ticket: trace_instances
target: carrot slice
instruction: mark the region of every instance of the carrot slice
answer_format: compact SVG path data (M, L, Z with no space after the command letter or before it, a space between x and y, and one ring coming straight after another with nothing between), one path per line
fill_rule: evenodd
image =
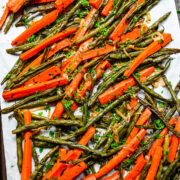
M107 177L102 179L103 180L119 180L120 179L120 175L118 170L117 172L116 172L111 175Z
M113 9L114 1L115 0L108 0L107 4L105 5L101 13L101 15L106 16L107 16L112 9Z
M167 45L172 39L171 34L164 34L166 33L163 34L164 40L162 44L160 41L155 41L152 43L139 54L128 67L126 71L124 72L124 76L129 77L134 71L143 61L144 59L158 51L163 47Z
M59 14L58 10L53 10L53 11L49 13L43 17L39 20L34 23L27 29L12 41L11 45L15 45L16 43L20 43L24 41L29 37L35 33L40 30L44 27L50 24L56 20L58 16L58 12Z
M39 83L35 85L30 86L26 86L14 89L9 91L5 91L2 96L6 100L4 101L8 101L20 98L31 95L35 94L37 92L42 92L53 87L60 86L61 86L68 83L68 82L67 78L61 77L59 78L45 82Z
M25 86L33 84L35 84L47 81L52 79L56 76L61 73L61 72L58 66L55 65L49 68L43 72L35 76L24 83Z
M78 30L73 38L73 43L84 36L88 28L93 17L97 10L95 8L91 8L90 12L89 13L86 17L84 21L83 19L79 29Z
M150 117L152 113L149 108L146 108L139 118L137 122L135 123L138 125L142 125L146 123ZM138 132L139 130L139 128L134 127L131 132L129 136L126 141L126 143L129 143Z
M80 59L81 57L82 61L87 60L100 56L104 55L110 52L115 51L116 48L115 47L108 44L107 45L101 48L96 49L88 51L89 52L81 53L80 55Z
M163 150L161 146L157 146L153 155L152 156L152 162L150 167L148 171L148 173L145 180L151 180L155 178L159 165L159 164L161 160Z
M31 176L32 164L32 139L31 141L32 132L28 131L26 131L24 137L24 147L23 158L22 169L21 176L21 180L29 180L30 176ZM31 115L30 111L26 110L24 111L23 112L24 120L24 124L26 125L31 124Z
M168 133L168 129L166 128L164 128L159 135L160 135L160 137L154 141L154 142L151 147L149 151L148 156L153 155L157 146L161 146L163 144L164 140L164 136ZM169 121L169 124L172 125L176 122L176 120L173 116Z
M141 172L147 162L147 160L145 159L143 159L135 165L129 172L125 177L124 180L134 180Z
M82 179L83 180L96 180L96 178L94 174L91 174Z
M137 94L135 92L135 97L132 97L130 100L130 104L129 104L131 109L135 109L134 108L137 104L138 103L137 98Z
M134 10L137 6L137 5L142 3L144 0L138 0L127 13L122 19L118 25L115 29L110 36L110 39L114 41L119 41L121 36L126 28L129 22L127 22L127 18Z
M176 156L177 151L179 146L179 138L174 135L172 135L171 145L170 146L168 158L170 162L173 162ZM180 131L180 116L178 116L178 119L175 126L175 131L176 129L179 133Z
M83 160L82 162L81 162L74 166L70 169L68 171L64 172L62 176L57 179L59 180L72 180L73 179L81 173L87 168L87 166Z
M76 27L71 27L61 32L54 35L37 45L31 49L20 55L20 57L23 61L28 59L35 55L42 50L51 44L56 42L57 41L64 38L65 37L75 32L76 31Z
M91 5L95 8L97 9L101 3L103 1L101 0L90 0L89 3Z
M54 6L59 10L59 14L60 13L68 6L76 0L56 0Z
M127 79L122 81L106 91L102 94L99 96L98 97L99 100L102 105L103 105L109 102L109 101L117 98L121 95L130 87L134 86L136 83L133 77L131 77ZM141 71L140 72L140 76L144 76L146 77L153 73L155 69L154 66L150 66L152 67L149 67Z
M9 14L9 9L6 4L6 7L0 20L0 30L1 30Z
M22 7L26 0L9 0L7 4L8 7L10 11L13 11L11 12L15 13Z
M105 69L109 68L111 65L108 61L104 60L106 61L103 61L97 66L96 71L96 77L97 79L101 78L104 73L105 73Z
M54 2L56 0L32 0L31 3L32 4L38 4L43 3Z
M99 178L103 176L113 169L116 166L122 161L131 153L135 151L137 147L144 137L146 133L146 130L143 129L138 132L137 136L134 137L130 142L130 143L125 146L127 147L125 147L120 151L105 165L95 174L96 178Z

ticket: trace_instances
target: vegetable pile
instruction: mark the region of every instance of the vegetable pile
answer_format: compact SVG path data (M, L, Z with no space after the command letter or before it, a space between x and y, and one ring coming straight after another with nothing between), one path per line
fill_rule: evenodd
M1 114L13 112L12 116L17 120L17 127L11 132L16 135L17 147L17 163L22 180L46 179L69 180L76 178L87 180L101 179L106 180L144 180L150 180L157 179L168 180L172 179L176 180L180 178L180 151L179 147L180 129L180 101L177 96L180 90L180 80L174 89L165 74L170 66L172 60L171 55L180 52L180 49L166 47L172 40L171 34L165 31L160 24L169 17L169 11L150 25L151 18L149 11L161 0L89 0L55 0L9 0L0 21L0 30L9 15L9 19L4 29L6 34L14 22L16 26L25 26L26 30L12 40L12 48L7 49L7 53L14 54L20 53L18 60L0 84L4 85L4 91L2 95L5 101L16 101L13 105L1 110ZM153 90L161 85L171 93L170 99ZM51 150L40 160L36 151L38 147L42 151L44 147ZM49 115L45 116L40 110L47 110ZM38 20L33 20L36 16L40 16ZM35 166L32 172L32 160ZM94 168L99 163L99 167ZM53 126L54 130L50 130Z

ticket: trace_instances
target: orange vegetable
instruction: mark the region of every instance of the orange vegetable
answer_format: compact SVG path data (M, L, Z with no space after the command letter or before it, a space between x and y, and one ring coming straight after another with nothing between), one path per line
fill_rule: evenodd
M22 33L17 37L13 40L11 44L14 45L17 43L20 43L24 41L29 37L40 30L44 27L50 24L56 20L58 16L58 10L55 10L51 12L46 15L39 20L34 23Z
M122 81L119 83L115 85L111 88L109 89L99 96L98 97L99 100L102 105L103 105L109 102L109 101L117 98L121 95L130 87L134 86L136 83L133 77L131 77L127 79ZM140 72L140 77L143 76L147 77L148 76L153 73L155 69L154 66L150 66L152 67L149 67L141 71Z
M104 60L106 61L103 61L97 66L96 71L96 77L97 79L101 78L104 73L105 73L105 69L109 68L111 65L108 61Z
M32 4L38 4L43 3L54 2L56 0L32 0L31 3Z
M160 41L155 41L152 43L139 54L128 67L124 73L124 76L129 77L134 71L143 61L144 59L158 51L163 47L167 45L172 39L171 35L169 34L165 34L165 33L163 34L164 40L162 44Z
M58 178L58 180L72 180L73 179L81 173L87 168L87 166L83 160L82 162L81 162L74 166L70 169L69 170L64 172L63 175Z
M71 42L70 39L67 38L63 40L58 42L58 43L52 45L50 51L48 53L46 60L52 56L57 52L66 47L70 46ZM41 59L42 61L43 54L42 54L39 56L33 61L25 68L23 70L19 75L21 75L25 72L30 68L37 66L41 64Z
M88 39L80 44L79 49L80 52L83 52L88 50L88 46L91 45L89 44L93 42L93 37L89 38L91 39Z
M42 50L53 43L54 43L59 40L64 38L69 35L75 32L76 31L76 27L71 27L67 29L50 37L42 42L31 49L20 55L20 57L22 60L26 60L30 58L35 55Z
M136 121L136 125L142 125L146 123L150 117L152 113L149 108L146 108L139 118L137 122ZM134 127L131 132L128 138L127 137L126 143L129 143L138 132L139 130L139 128Z
M163 150L161 146L157 146L153 155L152 156L152 160L151 165L148 171L148 173L145 180L151 180L155 179L156 174L159 166L159 164L161 160Z
M89 0L90 5L91 5L95 8L97 9L101 3L103 1L101 0Z
M49 68L43 72L35 76L24 83L25 86L38 83L44 82L52 79L59 74L60 74L61 71L60 70L58 66L55 65Z
M6 7L0 20L0 30L1 30L9 14L9 9L6 4Z
M142 3L144 0L138 0L127 13L122 19L118 25L115 29L110 36L110 39L114 41L119 41L121 36L126 28L129 22L127 22L127 18L134 10L137 6L137 5Z
M164 136L168 133L168 129L166 128L164 128L159 135L161 136L155 140L151 147L149 151L148 156L153 155L157 146L161 146L163 144L164 140ZM173 116L169 121L169 124L172 125L176 122L176 120Z
M119 180L120 179L120 175L118 170L117 172L116 172L111 175L107 177L102 179L103 180Z
M141 172L147 162L147 160L145 159L143 159L137 163L128 173L125 177L124 180L134 180Z
M23 158L22 169L21 176L21 180L29 180L30 176L31 176L32 164L32 139L31 141L32 132L28 131L26 131L24 135L24 147ZM24 111L23 112L24 120L24 124L26 125L31 124L31 115L30 111L26 110Z
M45 82L39 83L35 85L30 86L26 86L18 88L8 91L3 92L3 94L2 95L6 102L7 101L8 101L24 97L35 94L37 92L42 92L53 87L60 86L61 86L68 83L68 82L67 78L60 77L60 78L55 79Z
M131 109L135 109L134 108L137 104L138 103L137 99L137 95L136 93L134 98L133 96L130 100L130 105Z
M80 59L81 57L82 61L87 60L100 56L104 55L112 51L115 51L116 48L115 47L108 44L107 45L101 48L96 49L88 51L84 53L81 53L80 55Z
M172 136L171 145L170 146L168 158L170 162L173 162L176 157L176 155L179 145L179 138L177 137L173 134ZM178 119L175 126L175 131L176 129L179 133L180 131L180 116L178 116Z
M73 0L56 0L54 6L59 10L59 14L60 13L67 7L72 3L75 1Z
M22 7L26 0L9 0L7 4L7 6L11 12L12 11L14 13L15 13Z
M101 15L106 16L107 16L112 9L113 9L114 1L115 0L108 0L107 4L105 5L101 13Z
M94 174L91 174L82 179L83 180L96 180L96 178Z
M127 147L125 147L120 151L105 165L95 174L96 178L99 178L103 176L113 169L116 166L126 158L129 154L134 152L139 144L142 140L144 137L146 133L146 130L142 129L138 132L137 136L136 136L129 142L130 143L125 146Z
M88 28L93 17L97 10L95 8L91 8L91 9L88 15L87 15L85 19L82 19L82 23L81 23L80 27L73 38L73 43L84 36Z

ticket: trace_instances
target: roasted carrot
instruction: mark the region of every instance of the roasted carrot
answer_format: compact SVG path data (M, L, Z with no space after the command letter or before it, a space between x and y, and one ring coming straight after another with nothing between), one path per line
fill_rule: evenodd
M59 14L60 13L67 7L76 0L56 0L54 6L59 10Z
M143 61L144 59L158 51L163 47L167 45L172 39L171 35L169 34L165 34L164 32L163 37L164 38L163 42L157 41L155 41L148 46L148 47L143 50L143 52L138 55L128 67L124 73L124 76L129 77L134 71Z
M9 9L6 4L6 7L0 20L0 30L1 30L9 14Z
M97 66L96 71L96 77L97 79L101 78L105 71L105 69L109 68L111 65L108 61L104 60L106 61L103 61Z
M135 96L130 99L130 104L129 104L131 109L133 109L137 104L138 103L137 98L137 94L135 94Z
M154 141L154 142L151 147L149 151L148 156L153 155L157 146L161 146L163 144L164 140L164 136L168 133L168 129L166 128L164 128L159 135L160 135L160 137ZM169 121L169 124L172 125L176 122L176 120L173 116Z
M127 13L122 19L115 29L110 36L110 39L114 41L119 41L121 36L126 28L129 22L127 22L127 18L133 11L137 6L137 5L142 3L144 0L138 0Z
M52 56L57 52L66 47L70 46L71 42L70 43L70 39L67 38L63 40L58 42L58 43L53 44L50 49L46 58L46 60ZM39 56L26 67L25 67L21 73L18 75L21 75L25 72L30 68L37 66L41 64L41 59L42 61L43 54L42 54Z
M143 130L140 130L136 137L135 137L129 142L130 143L125 146L127 147L125 147L117 154L105 165L95 174L96 178L99 178L103 176L113 169L116 166L123 160L131 153L135 151L137 147L144 137L146 133L146 130L142 129Z
M146 108L139 118L137 122L135 123L138 125L142 125L146 123L150 117L152 113L149 108ZM139 130L139 128L134 127L131 132L126 141L126 143L129 143L138 132Z
M107 177L102 179L103 180L119 180L120 179L120 175L118 170L117 172L116 172L111 175Z
M56 0L32 0L31 3L32 4L39 4L43 3L54 2Z
M91 8L90 12L89 13L84 20L82 18L82 22L80 26L80 27L73 38L73 43L84 36L88 28L93 17L97 10L95 8Z
M99 100L102 105L103 105L109 102L109 101L117 98L121 95L130 87L134 86L136 83L133 77L131 77L127 79L122 81L106 91L98 97ZM155 69L154 66L150 66L152 67L149 67L141 71L140 72L140 76L144 76L146 77L153 73Z
M179 138L177 137L173 134L172 136L171 145L170 145L168 158L170 162L173 162L176 157L176 155L179 145ZM179 131L180 133L180 116L178 116L178 119L175 126L175 130Z
M91 45L89 44L93 42L93 37L89 39L88 39L82 43L80 44L79 48L79 52L84 52L88 50L88 46Z
M114 1L115 0L108 0L107 4L105 5L101 13L101 15L106 16L107 16L112 9L113 9Z
M103 0L91 0L89 1L90 5L91 5L95 8L97 9L98 8L102 1Z
M59 180L72 180L73 179L81 173L87 168L87 166L83 160L82 162L81 162L74 166L70 169L67 171L63 173L64 174L57 179Z
M150 167L148 171L148 173L145 180L153 180L155 178L157 170L158 170L159 164L161 160L163 150L161 146L157 146L153 155L152 156L152 162Z
M15 13L22 7L26 0L9 0L7 4L7 6L11 12L12 11L14 13Z
M81 57L82 61L91 59L96 57L101 56L110 52L115 51L116 48L115 47L108 44L107 45L101 48L96 49L88 51L84 53L81 53L80 55L80 59Z
M82 179L83 180L96 180L96 178L94 174L91 174Z
M35 85L30 86L26 86L14 89L9 91L5 91L2 96L6 100L4 101L9 101L20 98L27 96L32 95L38 92L42 92L53 87L60 86L61 86L68 83L68 82L67 78L61 77L56 79L55 79L45 82L39 83Z
M59 155L58 159L60 160L64 158L67 153L67 149L61 148L59 150Z
M54 35L37 45L31 49L20 55L20 57L22 60L26 60L30 58L42 50L46 47L59 40L62 39L67 36L75 32L76 31L76 27L71 27L61 32Z
M32 139L31 141L32 132L28 131L26 131L24 135L24 147L23 158L22 169L21 176L21 180L29 180L30 176L31 176L32 164ZM31 115L30 111L26 110L24 111L23 112L24 120L24 124L26 125L31 124Z
M145 159L143 159L137 163L129 172L125 177L124 180L134 180L141 172L143 168L147 162L147 160Z
M51 12L43 17L39 20L34 23L27 29L17 37L13 40L11 44L14 45L17 43L20 43L24 41L29 37L35 33L40 30L44 27L50 24L56 20L58 16L58 12L59 14L58 10L55 10Z
M25 86L33 84L35 84L47 81L52 79L56 76L61 73L61 72L58 66L55 65L53 66L41 73L35 76L24 83Z

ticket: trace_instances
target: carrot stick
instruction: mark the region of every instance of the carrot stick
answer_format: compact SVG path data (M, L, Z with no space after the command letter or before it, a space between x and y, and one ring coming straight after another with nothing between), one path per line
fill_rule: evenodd
M76 0L56 0L54 6L59 10L59 14L60 13L68 6Z
M91 45L89 44L93 42L93 37L89 39L88 39L82 43L80 44L79 49L80 52L83 52L88 50L88 46Z
M120 151L105 165L95 174L96 178L99 178L103 176L113 169L116 166L121 162L131 153L135 151L137 147L144 137L146 133L146 130L143 129L138 132L137 136L136 136L129 142L130 143L125 146L127 147L125 147Z
M168 158L170 162L173 162L176 156L177 151L179 146L179 138L174 135L172 135L171 145L170 146ZM180 131L180 116L178 116L178 119L175 126L175 131L176 129L179 133Z
M32 4L38 4L43 3L54 2L56 0L32 0L31 3Z
M83 180L96 180L96 178L94 174L91 174L82 179Z
M143 159L135 165L129 172L125 177L124 180L134 180L141 172L143 168L147 162L147 160L145 159Z
M79 163L70 169L68 171L64 172L62 176L57 179L59 180L72 180L73 179L81 173L87 168L87 166L84 161L83 161Z
M91 5L95 8L97 9L101 3L103 1L101 0L90 0L89 3Z
M95 8L91 8L90 12L89 13L86 17L84 21L83 19L81 24L80 27L73 38L73 42L72 40L73 43L84 36L88 28L93 17L97 10Z
M164 128L159 135L160 135L160 138L156 139L152 145L149 151L148 156L153 155L157 146L161 146L163 144L164 140L164 136L168 133L168 129L166 128ZM169 124L172 125L176 122L176 120L173 116L169 121Z
M44 41L37 45L31 49L20 55L20 57L23 61L28 59L35 55L36 54L40 51L44 49L46 47L53 43L54 43L59 40L62 39L67 36L71 34L76 31L76 27L71 27L59 33L55 34L55 35L50 37Z
M7 6L11 12L12 11L14 13L16 13L23 5L26 0L9 0L7 4Z
M65 157L67 153L67 149L61 148L59 150L59 155L58 159L60 159L60 160L64 158Z
M118 170L117 172L116 172L111 175L107 177L102 179L103 180L119 180L120 179L120 175Z
M40 30L44 27L50 24L56 20L58 16L58 12L59 14L58 10L53 10L53 11L49 13L43 17L39 20L34 23L27 29L12 41L11 45L15 45L16 43L20 43L24 41L29 37L35 33Z
M115 29L110 36L110 39L114 41L119 41L121 36L126 28L129 22L127 22L127 18L134 10L137 6L137 5L142 3L144 0L138 0L127 13L122 19L118 25Z
M134 86L136 83L133 77L131 77L127 79L122 81L119 83L115 85L111 88L109 89L99 96L98 97L99 100L102 105L103 105L109 102L109 101L117 98L121 95L130 87ZM150 66L152 67L149 67L141 71L140 72L140 77L143 76L147 77L148 76L153 73L155 69L154 66Z
M101 76L102 78L102 76L105 72L105 69L110 67L111 65L108 61L104 60L106 61L103 61L97 66L96 71L96 77L98 80Z
M148 47L143 50L143 52L138 55L128 67L124 73L124 76L129 77L134 71L143 61L144 59L158 51L163 47L167 45L172 39L171 35L169 34L165 34L165 33L163 34L164 40L162 44L160 41L155 41L148 46Z
M21 180L29 180L30 176L31 176L32 164L32 139L31 141L32 132L28 131L26 131L24 135L24 147L23 158L22 169L21 176ZM24 111L23 112L24 120L24 124L26 125L31 124L31 115L30 111L26 110Z
M55 79L45 82L39 83L35 85L30 86L26 86L14 89L9 91L5 91L2 96L6 100L4 101L8 101L20 98L31 95L35 94L37 92L42 92L53 87L60 86L61 86L68 83L68 82L67 78L60 77L60 78Z
M138 125L142 125L146 123L150 117L152 113L149 108L146 108L139 118L137 122L135 123ZM139 128L134 127L131 132L126 141L127 144L132 140L135 135L136 137L137 132L138 134Z
M104 55L112 51L115 51L116 48L115 47L108 44L107 45L101 48L96 49L88 51L89 52L81 53L80 56L82 60L82 61L87 60L100 56Z
M9 13L9 9L6 4L6 7L0 20L0 30L1 30L8 16Z
M114 1L115 0L108 0L107 4L105 5L101 13L101 15L106 16L107 16L112 9L113 9Z
M67 38L63 40L58 42L58 43L53 44L51 47L49 52L48 53L46 60L51 57L57 52L66 47L70 46L71 42L70 43L70 39ZM25 68L23 70L19 75L21 75L25 72L30 68L37 66L41 64L41 59L42 61L43 54L41 54L41 55L37 57L34 61L31 62L33 63L31 63Z
M153 180L155 178L157 170L158 170L158 167L161 160L163 150L161 146L157 146L154 153L152 157L152 162L150 167L148 171L148 173L146 177L146 180Z
M137 95L135 93L135 97L132 97L130 100L130 108L133 109L134 109L134 108L137 104L138 103L137 99Z

